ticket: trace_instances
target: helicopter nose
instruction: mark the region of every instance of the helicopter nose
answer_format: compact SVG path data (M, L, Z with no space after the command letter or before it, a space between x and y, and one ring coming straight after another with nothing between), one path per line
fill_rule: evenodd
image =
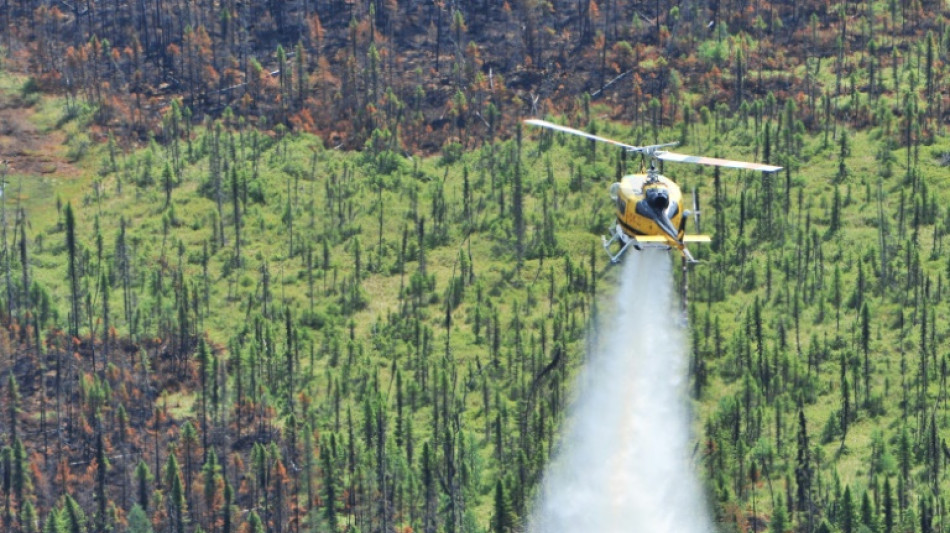
M669 220L665 218L657 221L659 226L668 236L677 241L679 241L679 238L675 230Z
M659 228L671 238L677 241L679 240L677 232L674 227L665 210L655 212L654 221Z

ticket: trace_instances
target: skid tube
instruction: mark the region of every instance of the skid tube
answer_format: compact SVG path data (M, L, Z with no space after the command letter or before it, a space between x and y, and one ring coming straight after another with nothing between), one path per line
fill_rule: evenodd
M616 226L610 229L611 238L608 240L606 236L602 236L602 244L612 264L617 264L630 246L637 250L641 250L649 248L668 250L672 249L671 245L654 242L645 242L639 241L634 237L623 232L618 222ZM615 254L611 253L610 248L614 243L618 241L622 243L621 249Z

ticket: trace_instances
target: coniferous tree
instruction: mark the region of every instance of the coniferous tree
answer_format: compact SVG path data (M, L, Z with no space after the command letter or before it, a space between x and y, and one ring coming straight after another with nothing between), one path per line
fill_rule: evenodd
M221 521L222 525L222 533L232 533L232 518L235 514L234 499L234 492L232 487L226 476L224 476L223 506L222 511L222 517Z
M166 462L165 471L165 483L168 488L168 498L169 514L171 525L170 529L174 533L184 533L186 530L186 499L185 488L181 478L181 474L176 457L174 453L170 453Z
M246 523L248 533L265 533L265 527L263 522L257 512L253 510L251 510L248 515Z
M135 469L135 475L137 490L136 489L137 499L136 503L143 511L147 511L150 498L150 492L148 486L153 478L148 466L143 459L140 459Z
M97 506L97 510L95 518L96 524L97 531L106 531L108 518L106 512L108 502L106 491L106 479L107 471L110 465L106 452L101 417L97 416L96 425L96 444L95 448L96 468L95 495Z
M64 529L63 520L59 511L55 507L50 509L44 523L43 530L44 533L61 533Z
M128 523L128 533L153 533L152 525L147 515L141 506L135 503L132 508L127 517Z
M13 528L13 494L12 481L13 459L13 450L11 446L4 446L0 451L0 489L3 495L3 508L2 525L6 528Z
M514 529L515 523L512 509L502 481L498 480L495 487L494 494L494 501L492 521L492 533L511 533Z
M202 439L202 448L206 456L208 448L208 411L209 381L214 381L213 364L212 356L204 338L199 338L196 356L199 374L199 410Z
M806 512L810 525L812 519L811 502L811 484L813 473L810 457L810 447L806 421L803 409L799 408L798 417L797 454L795 469L795 473L797 493L797 510Z
M242 222L241 203L240 199L237 172L236 168L232 167L231 170L230 181L232 197L233 219L235 234L234 243L235 241L234 261L234 265L239 268L242 266L241 245L241 232Z
M19 518L19 522L22 533L39 533L39 519L35 508L32 502L28 499L22 503Z
M832 236L838 232L841 227L841 196L839 187L835 187L834 192L831 214L828 231L828 237Z
M868 491L864 491L862 497L860 513L861 517L861 523L863 527L872 532L879 531L878 519Z
M19 387L16 379L11 369L8 375L6 392L7 398L9 437L9 441L11 446L15 443L18 438L17 430L18 426L20 396Z
M60 515L66 533L86 533L87 529L87 522L85 514L79 504L69 493L65 495L63 508Z
M846 485L840 504L840 510L839 526L842 533L854 533L856 530L856 515L855 504L850 487Z
M744 55L741 47L737 47L735 55L734 67L735 73L735 90L736 104L737 106L742 104L744 99L745 63Z
M769 525L769 528L772 533L785 533L788 529L788 518L782 498L780 498L776 500L771 521Z
M80 306L78 260L78 246L76 238L75 217L71 203L67 203L65 210L67 259L68 261L67 273L70 289L70 298L71 306L69 326L69 334L75 338L79 338Z
M884 482L882 499L883 516L882 533L891 533L895 525L895 514L893 493L889 476Z
M421 459L422 479L424 494L424 507L423 530L426 533L431 533L436 531L435 515L436 511L435 504L435 472L433 472L433 466L429 443L424 442Z
M512 212L514 229L516 237L516 255L518 263L520 266L524 253L525 224L524 217L524 194L522 170L521 158L522 130L520 124L516 130L516 142L515 165L513 181L512 202Z
M338 481L333 451L336 447L335 440L335 435L331 434L329 443L325 443L320 448L320 456L323 479L324 518L331 531L335 531L338 526L337 505L338 491Z
M209 447L207 453L207 459L202 467L203 481L204 503L208 518L206 523L214 524L217 511L216 505L218 486L221 481L220 466L218 463L217 455L213 447Z
M861 343L864 359L863 370L864 368L864 382L865 404L870 404L871 372L869 350L871 334L870 313L868 307L867 302L864 302L861 309Z
M168 209L171 205L172 197L172 193L175 183L174 175L170 163L166 162L162 172L162 183L165 199L164 208Z
M847 130L846 129L841 132L839 143L838 164L838 171L836 177L836 183L841 183L848 177L849 171L846 160L850 155L851 150L850 138Z

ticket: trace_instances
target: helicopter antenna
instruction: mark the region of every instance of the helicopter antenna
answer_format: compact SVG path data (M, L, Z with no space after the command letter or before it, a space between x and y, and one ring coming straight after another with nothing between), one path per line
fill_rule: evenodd
M657 159L667 161L701 164L705 165L754 170L766 172L774 172L782 169L783 167L759 163L746 162L701 156L695 156L667 151L663 148L677 146L677 142L643 146L635 146L543 120L537 119L526 119L524 123L583 137L592 140L609 144L623 148L629 152L641 154L651 159L650 166L647 172L649 181L655 181L659 174L656 164Z

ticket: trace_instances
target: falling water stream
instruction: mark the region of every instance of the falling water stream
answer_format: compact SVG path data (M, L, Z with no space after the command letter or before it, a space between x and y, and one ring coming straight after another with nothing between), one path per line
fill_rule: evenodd
M639 532L648 533L708 533L714 531L690 455L691 427L686 391L687 373L684 332L677 323L678 307L673 288L672 267L669 252L652 250L627 254L623 262L614 311L599 324L600 338L581 374L577 394L553 461L544 474L540 496L528 528L533 533Z

